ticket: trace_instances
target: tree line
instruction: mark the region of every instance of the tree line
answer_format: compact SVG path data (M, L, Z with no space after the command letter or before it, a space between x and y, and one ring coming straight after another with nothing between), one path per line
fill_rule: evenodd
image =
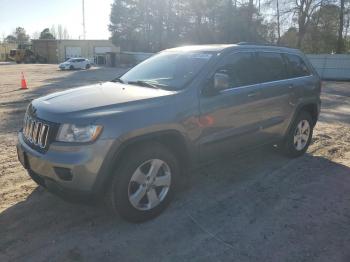
M112 4L109 27L112 41L117 45L121 46L122 50L153 52L172 47L187 44L204 44L250 42L278 44L291 47L300 48L309 53L343 53L349 50L348 30L349 26L349 0L297 0L293 1L283 0L248 0L244 1L232 0L115 0Z
M48 28L43 29L40 33L38 32L34 33L32 37L32 39L68 39L70 38L67 28L66 28L61 25L53 25L50 29ZM3 40L8 43L14 43L25 44L29 43L29 42L31 38L23 27L17 27L12 34L6 36Z

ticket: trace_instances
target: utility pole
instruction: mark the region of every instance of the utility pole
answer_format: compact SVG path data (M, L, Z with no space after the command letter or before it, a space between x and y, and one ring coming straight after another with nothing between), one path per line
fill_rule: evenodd
M85 6L84 2L86 1L82 0L82 8L83 24L83 37L84 41L86 38L86 34L85 21Z

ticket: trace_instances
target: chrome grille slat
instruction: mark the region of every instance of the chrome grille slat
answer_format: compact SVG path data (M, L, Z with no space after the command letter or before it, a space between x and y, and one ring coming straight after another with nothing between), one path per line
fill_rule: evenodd
M44 123L39 120L31 118L30 116L26 115L24 119L23 132L24 137L32 144L36 146L38 146L43 149L46 148L48 139L49 131L49 125L48 125Z
M30 123L29 118L27 122L27 127L26 136L29 137L30 127L31 121Z
M38 145L38 138L39 128L41 127L42 123L40 122L36 122L34 127L33 136L33 143L36 145Z
M29 137L28 135L29 141L33 143L33 132L34 130L35 122L33 119L30 124Z
M40 137L41 141L40 144L39 142L40 147L44 148L45 147L47 143L47 139L49 135L49 126L47 125L43 125L42 130L43 130ZM42 145L44 146L41 146Z
M26 119L26 129L25 136L27 137L29 135L30 123L28 116Z

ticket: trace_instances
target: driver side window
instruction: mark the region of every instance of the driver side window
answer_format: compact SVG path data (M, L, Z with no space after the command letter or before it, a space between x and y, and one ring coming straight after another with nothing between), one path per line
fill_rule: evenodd
M242 86L252 85L257 83L256 75L254 71L254 54L251 52L244 52L232 54L227 57L226 62L216 73L221 73L229 75L229 88L241 87Z

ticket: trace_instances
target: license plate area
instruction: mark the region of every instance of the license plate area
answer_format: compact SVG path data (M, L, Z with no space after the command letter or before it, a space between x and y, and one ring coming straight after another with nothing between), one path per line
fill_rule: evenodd
M18 146L17 147L17 154L19 162L22 164L25 169L30 169L28 158L25 152Z

